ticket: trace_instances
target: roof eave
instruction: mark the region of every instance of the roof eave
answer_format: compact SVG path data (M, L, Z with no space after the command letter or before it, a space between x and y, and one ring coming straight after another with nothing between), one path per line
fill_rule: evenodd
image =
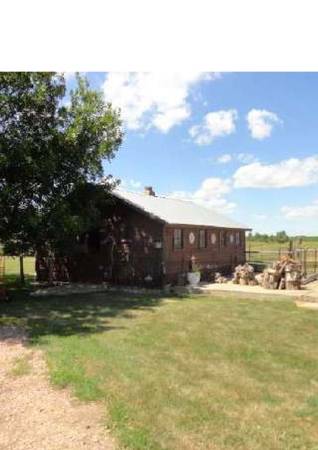
M237 229L241 230L250 231L253 229L243 225L241 226L226 226L216 225L210 224L212 225L200 224L193 224L195 223L188 224L172 222L166 222L166 221L164 222L168 225L175 226L184 226L189 227L187 226L198 227L205 227L209 228L214 227L212 228L227 229Z
M222 229L236 229L248 231L252 231L252 228L244 226L245 225L239 226L222 226L214 225L190 224L186 224L171 222L167 221L156 215L147 211L133 202L120 195L120 193L112 191L111 194L124 203L136 210L142 213L153 220L157 221L163 224L174 226L179 226L206 227L210 227Z
M119 194L114 192L112 192L112 196L113 195L118 199L129 206L141 213L147 216L153 220L159 221L160 222L164 224L168 223L167 222L158 216L157 216L152 213L151 213L140 207L133 202L124 198Z

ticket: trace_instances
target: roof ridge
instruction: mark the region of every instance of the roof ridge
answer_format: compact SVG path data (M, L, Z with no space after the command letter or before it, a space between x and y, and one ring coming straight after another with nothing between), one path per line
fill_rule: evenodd
M113 192L125 201L134 205L145 212L162 220L168 223L188 224L229 228L251 229L245 225L238 222L227 215L194 200L163 196L155 196L147 195L141 192L133 191L129 191L124 189L116 188ZM182 208L168 201L182 203ZM154 201L154 199L167 201L166 204L164 202Z
M158 198L176 200L182 202L194 203L193 201L194 200L189 199L174 197L167 195L153 195L155 196L144 194L144 193L139 191L135 191L123 189L118 189L117 187L117 190L133 194L137 194L149 198L147 197L154 198ZM198 205L196 202L195 204L198 206L201 206L206 209L208 209L203 206L205 205Z
M132 194L136 194L149 198L160 198L167 199L165 198L170 198L172 197L167 197L160 195L150 195L146 194L143 192L138 191L134 191L130 190L117 188L117 189L114 190L126 192Z

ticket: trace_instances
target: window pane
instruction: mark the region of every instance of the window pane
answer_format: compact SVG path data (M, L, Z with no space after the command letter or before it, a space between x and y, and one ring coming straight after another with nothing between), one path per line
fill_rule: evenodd
M173 245L174 249L181 249L183 247L182 231L181 229L175 229L174 232L173 241Z
M227 244L227 233L225 231L221 231L220 234L220 242L222 247L225 247Z
M199 233L199 247L201 248L205 248L206 246L206 231L204 230L200 230Z

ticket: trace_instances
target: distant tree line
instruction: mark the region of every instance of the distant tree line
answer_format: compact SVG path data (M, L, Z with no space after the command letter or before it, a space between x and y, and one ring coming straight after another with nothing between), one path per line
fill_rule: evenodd
M256 232L257 233L252 233L250 232L248 236L248 240L252 241L267 242L272 242L285 243L289 241L291 239L286 232L286 231L282 230L284 231L279 231L274 234L264 234Z
M318 236L301 236L303 235L295 236L290 236L284 231L279 231L274 234L258 233L259 232L254 233L250 232L248 235L248 241L255 242L273 242L282 244L291 241L291 240L295 242L299 245L306 241L318 241Z

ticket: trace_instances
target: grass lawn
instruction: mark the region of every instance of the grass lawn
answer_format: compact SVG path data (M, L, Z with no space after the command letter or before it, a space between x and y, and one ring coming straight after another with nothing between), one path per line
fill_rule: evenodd
M19 276L19 258L17 257L6 256L5 259L5 268L6 274ZM24 271L26 275L34 275L35 273L35 258L33 257L24 257Z
M20 277L19 273L20 269L19 262L19 257L5 256L5 280L6 284L11 285L16 284L20 282ZM24 267L25 279L27 284L35 279L35 258L31 256L29 257L24 257Z
M45 350L53 383L60 387L69 386L80 399L104 401L108 415L106 419L122 446L131 449L170 449L174 450L215 449L318 449L318 312L298 309L289 299L257 300L226 296L175 298L142 297L114 294L98 294L65 298L25 298L21 292L18 298L10 303L0 305L1 323L22 323L28 328L34 345L41 345Z

